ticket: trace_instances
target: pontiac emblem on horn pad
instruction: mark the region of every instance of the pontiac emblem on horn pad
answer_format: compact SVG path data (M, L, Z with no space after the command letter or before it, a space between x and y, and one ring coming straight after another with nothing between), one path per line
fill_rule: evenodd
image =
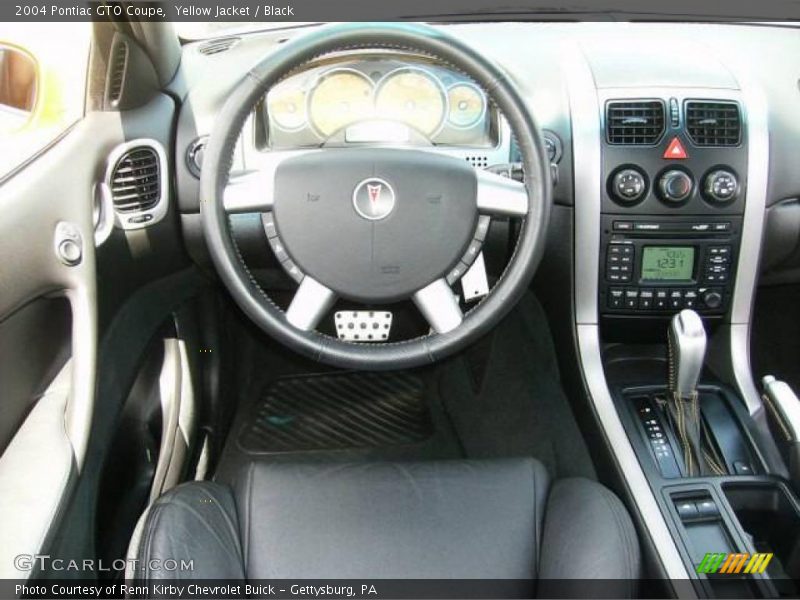
M395 194L393 189L389 183L382 179L373 177L364 180L356 186L353 195L353 204L356 211L360 216L368 220L379 220L388 216L393 210L395 203Z

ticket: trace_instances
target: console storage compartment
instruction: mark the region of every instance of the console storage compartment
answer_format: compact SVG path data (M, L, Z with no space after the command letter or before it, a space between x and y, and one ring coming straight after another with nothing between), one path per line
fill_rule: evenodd
M723 484L723 491L742 529L750 539L754 552L774 554L765 570L781 595L797 596L800 579L800 504L782 482L730 482Z

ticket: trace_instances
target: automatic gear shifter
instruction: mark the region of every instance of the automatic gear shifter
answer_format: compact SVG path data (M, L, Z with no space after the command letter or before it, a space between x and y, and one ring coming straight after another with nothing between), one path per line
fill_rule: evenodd
M670 324L668 332L669 372L669 392L666 403L669 417L683 450L686 477L705 475L710 472L720 474L724 472L714 450L706 443L700 410L697 386L704 362L707 341L702 319L695 311L687 309L674 316Z
M673 317L668 332L669 356L669 383L670 391L682 398L689 399L697 394L696 388L704 361L706 348L706 333L700 316L693 310L685 309Z

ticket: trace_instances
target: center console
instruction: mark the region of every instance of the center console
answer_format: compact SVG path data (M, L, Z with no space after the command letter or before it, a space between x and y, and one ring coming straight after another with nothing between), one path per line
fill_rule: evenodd
M800 504L767 422L766 413L750 371L748 353L750 313L756 280L766 198L769 152L765 102L757 85L748 76L707 87L613 87L599 60L581 54L569 58L569 89L572 116L575 181L575 320L579 357L589 397L657 556L658 566L682 597L773 597L800 593L795 579L800 577ZM699 354L696 382L688 392L677 392L675 359L686 349L668 343L667 329L683 327L674 317L687 309L697 331L708 337L708 350Z

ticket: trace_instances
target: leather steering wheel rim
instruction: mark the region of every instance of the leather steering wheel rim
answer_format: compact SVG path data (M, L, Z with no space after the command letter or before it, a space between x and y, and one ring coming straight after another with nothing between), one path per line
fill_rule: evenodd
M552 199L549 163L540 132L524 101L507 77L494 63L458 40L432 27L415 24L374 24L348 23L322 27L283 46L255 66L232 91L219 114L205 152L200 188L200 208L205 239L219 276L242 311L264 331L286 346L310 358L336 367L369 370L386 370L415 367L433 363L464 348L492 329L516 304L526 290L542 258ZM506 118L514 135L522 157L528 203L515 250L505 271L488 296L466 314L460 325L446 333L434 333L407 341L364 344L341 341L318 332L298 329L287 321L285 312L272 301L254 279L241 259L232 236L222 198L228 179L234 148L245 120L258 100L274 85L295 70L318 57L335 52L359 49L387 49L427 55L463 72L480 85Z

